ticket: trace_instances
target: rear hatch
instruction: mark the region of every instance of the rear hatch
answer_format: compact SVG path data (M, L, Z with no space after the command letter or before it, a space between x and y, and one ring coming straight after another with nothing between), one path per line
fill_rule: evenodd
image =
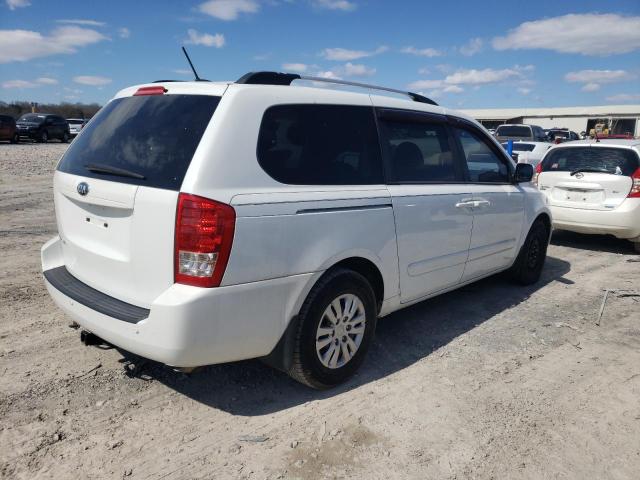
M632 149L609 146L597 146L584 145L554 148L544 157L538 179L538 186L546 195L551 205L564 207L597 210L612 210L619 206L628 196L633 184L632 176L639 166L637 153Z
M129 96L112 100L84 128L81 135L72 143L58 165L54 180L54 195L58 226L66 268L76 277L97 290L132 304L148 307L157 296L173 284L173 253L176 204L181 184L202 137L220 100L218 95L166 94L161 86L150 94Z
M496 133L495 135L499 142L503 142L511 139L515 140L520 139L524 139L531 140L533 137L531 128L527 126L515 125L501 125L496 129Z

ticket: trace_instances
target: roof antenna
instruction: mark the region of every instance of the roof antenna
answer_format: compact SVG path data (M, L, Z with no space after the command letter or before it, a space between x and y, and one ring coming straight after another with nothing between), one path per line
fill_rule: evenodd
M193 72L195 77L195 81L209 81L199 77L195 68L184 46L182 46L182 50L187 59L190 66Z

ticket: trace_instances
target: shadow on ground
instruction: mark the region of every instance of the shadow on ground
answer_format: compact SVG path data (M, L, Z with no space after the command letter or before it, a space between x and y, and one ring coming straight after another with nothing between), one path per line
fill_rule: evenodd
M599 252L615 253L625 255L637 255L634 249L633 243L627 240L622 239L618 239L610 235L601 235L581 234L567 231L557 230L553 233L551 244L559 246L570 247L577 249Z
M571 282L562 277L570 271L570 263L548 256L541 280L537 284L527 287L516 286L503 275L497 275L407 308L379 320L375 340L365 362L356 376L346 384L328 391L314 391L295 382L283 373L276 371L256 360L205 367L189 375L175 372L163 365L142 360L122 351L131 375L155 380L201 403L238 415L250 416L267 414L289 408L310 401L333 396L395 373L430 355L434 351L494 316L523 302L534 292L552 281Z

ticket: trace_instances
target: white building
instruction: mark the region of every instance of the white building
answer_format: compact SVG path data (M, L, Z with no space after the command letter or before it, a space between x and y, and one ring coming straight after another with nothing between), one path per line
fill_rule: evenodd
M537 125L545 129L557 127L562 128L567 128L577 133L587 132L599 123L604 124L608 127L611 134L631 134L635 136L640 136L640 105L612 105L606 106L569 107L559 108L521 108L499 109L483 109L463 110L463 112L479 121L487 128L493 128L504 123L520 123Z

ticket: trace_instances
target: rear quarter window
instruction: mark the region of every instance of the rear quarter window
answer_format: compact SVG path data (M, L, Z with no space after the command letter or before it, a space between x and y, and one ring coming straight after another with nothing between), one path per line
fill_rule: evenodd
M556 148L548 153L543 163L542 168L542 172L571 172L580 169L585 169L602 170L603 172L620 175L631 176L639 166L639 160L636 152L629 149L610 147L576 147Z
M96 114L70 146L58 166L59 171L88 177L173 190L179 190L194 153L221 97L201 95L153 95L121 98L111 101ZM145 178L134 178L106 173L92 172L86 168L91 164L127 170Z
M263 170L276 181L286 184L313 185L347 185L380 184L384 183L380 150L374 116L373 107L336 105L292 104L273 106L266 110L262 120L258 140L257 153L258 161Z

